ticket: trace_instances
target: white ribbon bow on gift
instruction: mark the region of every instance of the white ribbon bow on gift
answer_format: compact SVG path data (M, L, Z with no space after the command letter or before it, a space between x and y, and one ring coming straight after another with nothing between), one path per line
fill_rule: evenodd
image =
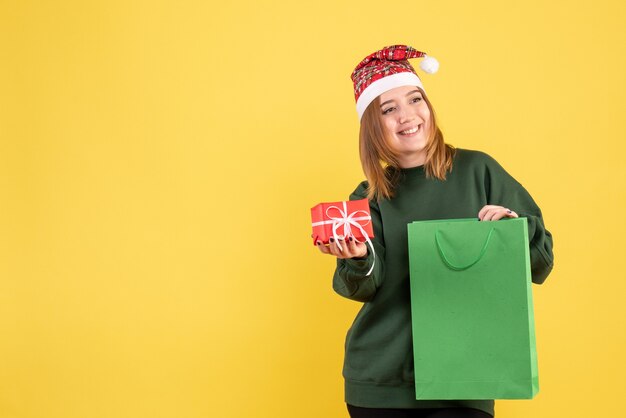
M374 260L372 265L366 276L368 276L372 273L375 263L375 251L372 242L363 227L369 224L371 217L363 210L358 210L348 214L347 211L347 204L344 200L343 205L343 210L336 206L329 206L326 210L326 215L329 220L312 223L312 226L316 226L328 224L332 224L332 232L335 240L340 251L344 250L342 249L339 239L345 239L352 237L357 242L362 242L357 240L352 231L352 226L358 228L368 244L369 244ZM336 209L339 213L340 216L336 217L330 215L329 212L332 209ZM343 226L343 235L338 235L337 233L338 229ZM363 213L367 216L355 216L360 213ZM358 221L367 221L362 226Z

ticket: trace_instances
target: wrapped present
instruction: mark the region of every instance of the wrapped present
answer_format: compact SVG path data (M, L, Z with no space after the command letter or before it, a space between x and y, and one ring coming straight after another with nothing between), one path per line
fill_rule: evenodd
M374 237L369 208L369 203L367 199L356 200L339 202L321 203L311 208L312 224L313 229L314 245L318 240L328 245L331 236L335 239L347 239L351 236L359 242L365 242L367 237Z
M339 202L321 203L311 208L312 223L313 231L313 245L318 241L328 244L333 237L341 251L342 248L340 240L347 240L350 236L358 242L366 242L369 246L373 255L375 255L374 249L370 239L374 237L368 199L362 199ZM372 272L374 266L373 264L367 275Z

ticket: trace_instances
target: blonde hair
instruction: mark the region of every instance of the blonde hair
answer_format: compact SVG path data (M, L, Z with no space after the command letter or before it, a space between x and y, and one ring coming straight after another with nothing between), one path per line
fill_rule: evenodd
M397 154L388 147L380 109L380 95L366 109L361 119L359 139L359 148L362 167L368 182L368 199L389 199L393 197L395 187L400 179L401 173ZM451 171L453 158L456 151L454 147L444 142L443 135L436 122L435 112L430 102L422 89L418 87L430 111L432 129L426 145L426 158L424 166L427 178L436 178L440 180L445 180L447 172Z

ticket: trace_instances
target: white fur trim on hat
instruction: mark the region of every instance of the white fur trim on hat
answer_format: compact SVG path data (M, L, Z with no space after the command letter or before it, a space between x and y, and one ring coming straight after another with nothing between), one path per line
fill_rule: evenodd
M425 90L418 76L412 72L399 72L401 73L392 74L375 81L367 87L365 89L360 95L356 104L359 122L365 110L372 101L381 94L396 87L407 86L417 86Z

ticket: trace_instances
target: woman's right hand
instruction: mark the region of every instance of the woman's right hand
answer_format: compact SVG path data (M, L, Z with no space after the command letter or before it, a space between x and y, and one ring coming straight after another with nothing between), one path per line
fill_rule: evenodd
M327 245L318 240L316 244L319 249L322 253L337 256L335 257L343 259L354 258L363 258L367 256L367 245L363 242L357 242L352 236L346 241L340 239L341 251L333 238L330 239L330 243Z

